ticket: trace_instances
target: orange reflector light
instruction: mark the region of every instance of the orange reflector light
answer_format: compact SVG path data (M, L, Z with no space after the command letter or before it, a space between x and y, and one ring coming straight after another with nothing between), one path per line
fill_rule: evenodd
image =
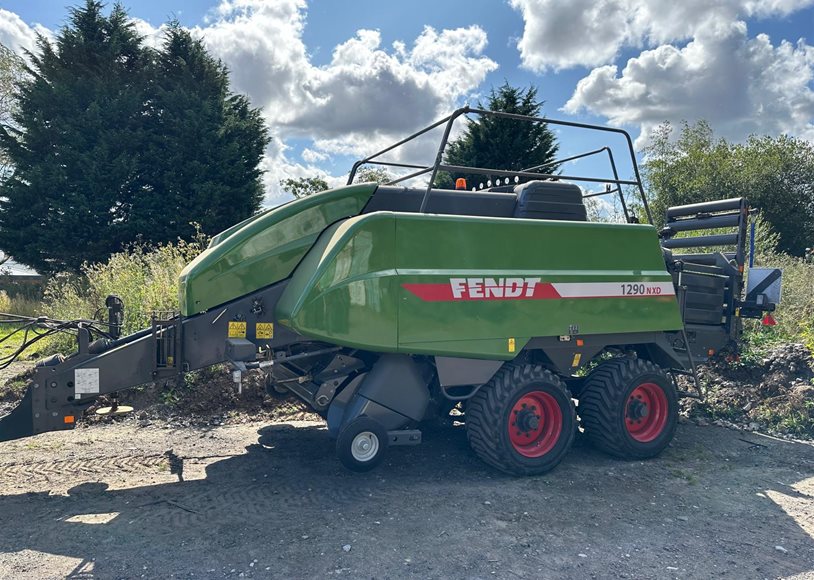
M579 348L580 347L584 346L584 340L582 339L578 339L576 340L576 344Z
M715 353L715 350L713 349L709 349L708 352L708 356L712 357Z
M763 326L773 326L778 325L776 321L770 313L766 313L761 322Z
M64 417L64 423L67 424L74 424L75 422L75 417L71 415Z
M457 190L463 190L467 189L467 183L465 178L458 178L456 179L455 188Z

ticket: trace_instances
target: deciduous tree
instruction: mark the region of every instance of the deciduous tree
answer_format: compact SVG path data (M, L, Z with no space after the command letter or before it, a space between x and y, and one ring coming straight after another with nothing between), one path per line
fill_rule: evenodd
M673 140L673 128L668 124L661 125L647 151L643 171L654 217L660 225L667 207L734 197L747 197L752 207L760 211L763 218L779 236L779 249L802 257L806 247L814 246L814 145L807 141L787 136L752 136L744 143L732 143L716 137L709 124L702 121L692 125L684 124L677 138Z
M315 193L327 190L329 188L327 183L324 179L317 177L301 177L299 178L288 178L281 180L280 184L283 190L298 198L306 197Z

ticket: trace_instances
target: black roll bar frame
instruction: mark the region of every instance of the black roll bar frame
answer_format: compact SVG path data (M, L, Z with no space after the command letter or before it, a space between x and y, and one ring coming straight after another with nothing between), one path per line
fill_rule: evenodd
M639 221L630 212L621 186L632 186L637 190L649 223L654 223L642 182L631 137L626 130L606 126L487 110L466 106L456 110L449 115L397 142L373 154L354 163L349 174L347 185L352 184L359 168L364 165L388 166L416 170L390 181L387 185L394 185L430 173L429 181L419 211L426 213L429 197L439 171L454 172L491 176L522 177L537 179L566 180L594 183L605 183L608 187L605 191L584 193L582 197L587 198L611 194L618 194L625 217L628 223ZM624 137L630 157L635 179L620 179L613 153L608 146L517 171L449 165L443 163L443 157L454 124L459 117L469 114L504 118L518 121L539 123L618 134ZM421 165L380 160L381 156L443 125L444 132L432 165ZM558 167L564 163L604 153L607 154L613 178L601 178L538 172L548 167ZM610 184L616 185L611 189Z

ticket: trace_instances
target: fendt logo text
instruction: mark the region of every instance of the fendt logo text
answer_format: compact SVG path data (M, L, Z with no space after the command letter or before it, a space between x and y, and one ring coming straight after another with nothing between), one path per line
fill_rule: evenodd
M509 278L450 278L450 286L454 299L486 299L493 298L498 299L529 298L534 296L535 289L541 278L518 278L513 277Z

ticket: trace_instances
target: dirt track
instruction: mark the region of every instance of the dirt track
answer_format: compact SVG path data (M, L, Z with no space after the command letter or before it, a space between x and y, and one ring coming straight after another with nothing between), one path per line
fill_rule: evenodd
M659 459L644 463L615 461L596 452L580 441L561 467L541 478L515 479L495 473L470 454L462 428L437 429L427 433L422 447L395 449L381 469L365 476L346 472L337 463L323 427L313 424L260 426L256 424L202 430L110 425L0 444L0 578L320 577L325 578L563 578L567 577L686 578L814 578L814 447L713 427L681 426L673 446Z

